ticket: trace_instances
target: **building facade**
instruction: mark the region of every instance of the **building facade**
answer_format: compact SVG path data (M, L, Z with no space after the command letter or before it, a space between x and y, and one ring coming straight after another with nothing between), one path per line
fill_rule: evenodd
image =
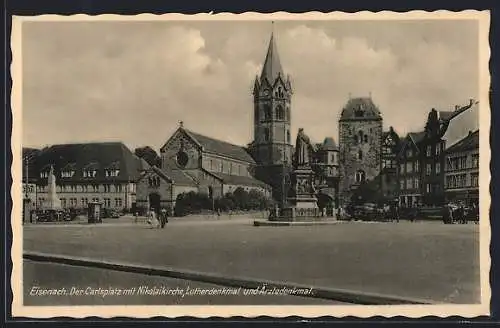
M394 131L393 127L390 127L389 131L384 132L382 136L381 157L381 172L379 176L379 181L381 196L385 199L393 199L397 198L399 194L398 179L398 169L397 156L400 150L401 142L398 134Z
M340 167L340 200L341 204L346 204L350 203L355 192L360 186L368 182L372 182L379 176L381 169L381 147L383 131L382 126L383 120L380 111L370 98L352 98L347 102L342 111L339 121L339 145Z
M449 202L462 202L468 206L479 205L479 130L476 130L454 144L447 149L445 155L446 159L445 176L445 188L446 200Z
M423 173L422 172L422 165L421 142L425 136L425 132L420 132L418 133L409 133L403 141L398 156L398 176L397 176L399 184L399 202L402 207L415 207L422 203L423 199L422 186Z
M101 202L104 208L120 210L129 210L135 206L136 198L136 182L140 176L148 167L147 163L133 154L123 143L112 143L69 144L55 145L41 150L33 160L34 172L36 176L36 207L41 209L48 196L48 179L51 166L53 166L56 180L56 191L63 208L70 209L82 209L87 208L89 202Z

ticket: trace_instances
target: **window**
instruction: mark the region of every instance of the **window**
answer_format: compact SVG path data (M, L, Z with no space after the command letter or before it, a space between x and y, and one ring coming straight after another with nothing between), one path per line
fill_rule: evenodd
M367 143L368 143L368 137L365 133L364 138L364 142Z
M99 185L93 185L93 191L95 192L99 192Z
M355 177L356 183L361 183L365 181L365 172L361 170L359 170L358 172L357 170Z
M288 129L286 132L287 138L287 142L290 143L291 141L291 137L290 132Z
M359 138L359 142L362 143L363 141L363 133L361 130L358 132Z
M104 192L111 192L111 186L109 185L104 185Z
M436 164L436 174L440 174L441 172L441 166L439 162L437 163Z
M113 170L106 170L105 173L106 177L118 177L120 171L116 169L111 169Z
M211 161L208 163L210 163L209 168L210 166L210 170L213 170L213 166L214 168L213 164L213 160L209 160Z
M406 181L406 185L407 189L411 189L413 185L413 179L411 178L407 178Z
M358 155L358 159L361 160L363 159L363 154L362 150L359 150Z
M61 200L61 206L64 208L67 206L66 199L64 198L59 199Z
M405 166L402 162L400 165L399 171L400 169L400 174L404 174L404 168Z
M118 184L116 185L115 186L115 191L119 193L122 192L122 185ZM160 180L158 177L158 187L160 184Z
M185 168L187 166L189 159L187 153L181 150L177 153L176 158L177 163L181 168Z
M284 117L285 115L283 107L280 105L279 104L276 108L276 119L279 120L284 120Z
M413 186L415 189L419 189L420 187L419 181L420 182L418 178L416 177L415 177L413 182Z
M270 135L269 128L265 128L264 131L264 140L267 141L270 139Z
M405 181L406 180L402 179L400 181L400 189L403 190L405 189Z
M478 168L479 166L479 154L473 154L472 157L472 168Z
M264 107L264 119L267 120L271 120L272 118L272 113L271 106L268 104L267 103Z
M431 184L426 184L426 192L429 193L431 192Z
M460 169L466 169L467 167L467 156L464 156L460 157Z
M435 150L436 156L439 156L441 152L441 144L437 144Z
M429 158L432 154L432 148L430 144L429 146L428 144L426 153Z
M429 162L426 166L426 175L431 175L432 173L432 166Z
M419 162L418 160L414 162L414 168L415 172L419 173L418 172L420 171Z
M386 154L387 155L391 153L390 147L384 146L382 150L383 154Z
M478 181L478 173L471 173L471 186L473 187L477 187L479 186Z
M120 198L115 198L115 207L121 207L122 205L122 199Z
M61 173L61 177L64 178L69 178L73 177L74 173L74 171L62 171Z
M407 155L408 159L410 157L412 157L412 151L413 150L409 149L407 151Z
M408 173L412 173L413 171L413 166L412 168L413 164L412 166L413 163L411 162L407 162L406 165L406 172Z
M45 171L43 172L41 172L40 175L41 178L48 178L48 176L49 172Z

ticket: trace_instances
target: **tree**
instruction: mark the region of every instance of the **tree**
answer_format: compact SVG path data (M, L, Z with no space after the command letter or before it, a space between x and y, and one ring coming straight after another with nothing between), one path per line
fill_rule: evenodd
M146 147L140 147L135 149L134 151L135 155L145 160L148 164L152 166L156 166L160 167L161 165L161 159L160 157L155 150L148 146L144 146Z

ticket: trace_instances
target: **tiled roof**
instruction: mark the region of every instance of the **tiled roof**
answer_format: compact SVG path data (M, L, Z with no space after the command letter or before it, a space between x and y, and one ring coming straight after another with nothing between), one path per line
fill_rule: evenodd
M423 141L426 135L426 133L425 131L421 131L419 132L412 132L408 133L408 135L417 146L421 141Z
M133 154L122 142L102 142L104 143L61 144L48 147L42 150L35 159L36 175L38 178L41 170L54 164L57 179L65 181L90 181L94 182L105 181L135 181L139 178L142 165L140 159ZM68 165L72 165L75 170L75 174L70 178L61 178L59 171ZM119 173L118 177L105 177L105 168L112 166L119 168ZM83 168L95 168L97 171L95 178L83 178Z
M223 141L205 136L191 131L186 129L182 129L199 144L203 147L204 151L213 153L238 160L250 163L256 163L244 147L236 145Z
M378 120L382 119L381 114L379 110L370 97L361 97L357 98L353 98L349 99L347 103L344 107L341 114L340 120Z
M180 170L173 168L165 167L161 169L155 166L151 167L151 171L152 170L159 175L170 181L172 181L174 185L187 186L191 186L196 187L197 185L195 181Z
M447 153L458 152L475 149L479 149L479 130L476 130L449 147L446 150Z
M256 186L266 188L270 188L270 186L261 181L256 179L252 177L242 176L231 175L227 174L210 172L212 174L220 179L226 184L238 185L247 186Z

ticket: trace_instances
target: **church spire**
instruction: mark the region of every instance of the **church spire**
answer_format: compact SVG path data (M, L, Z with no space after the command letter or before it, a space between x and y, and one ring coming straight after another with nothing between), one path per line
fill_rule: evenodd
M274 30L271 34L271 36L267 53L263 67L261 75L261 81L267 78L267 79L272 85L280 75L283 80L286 78L283 72L278 52L274 38Z

